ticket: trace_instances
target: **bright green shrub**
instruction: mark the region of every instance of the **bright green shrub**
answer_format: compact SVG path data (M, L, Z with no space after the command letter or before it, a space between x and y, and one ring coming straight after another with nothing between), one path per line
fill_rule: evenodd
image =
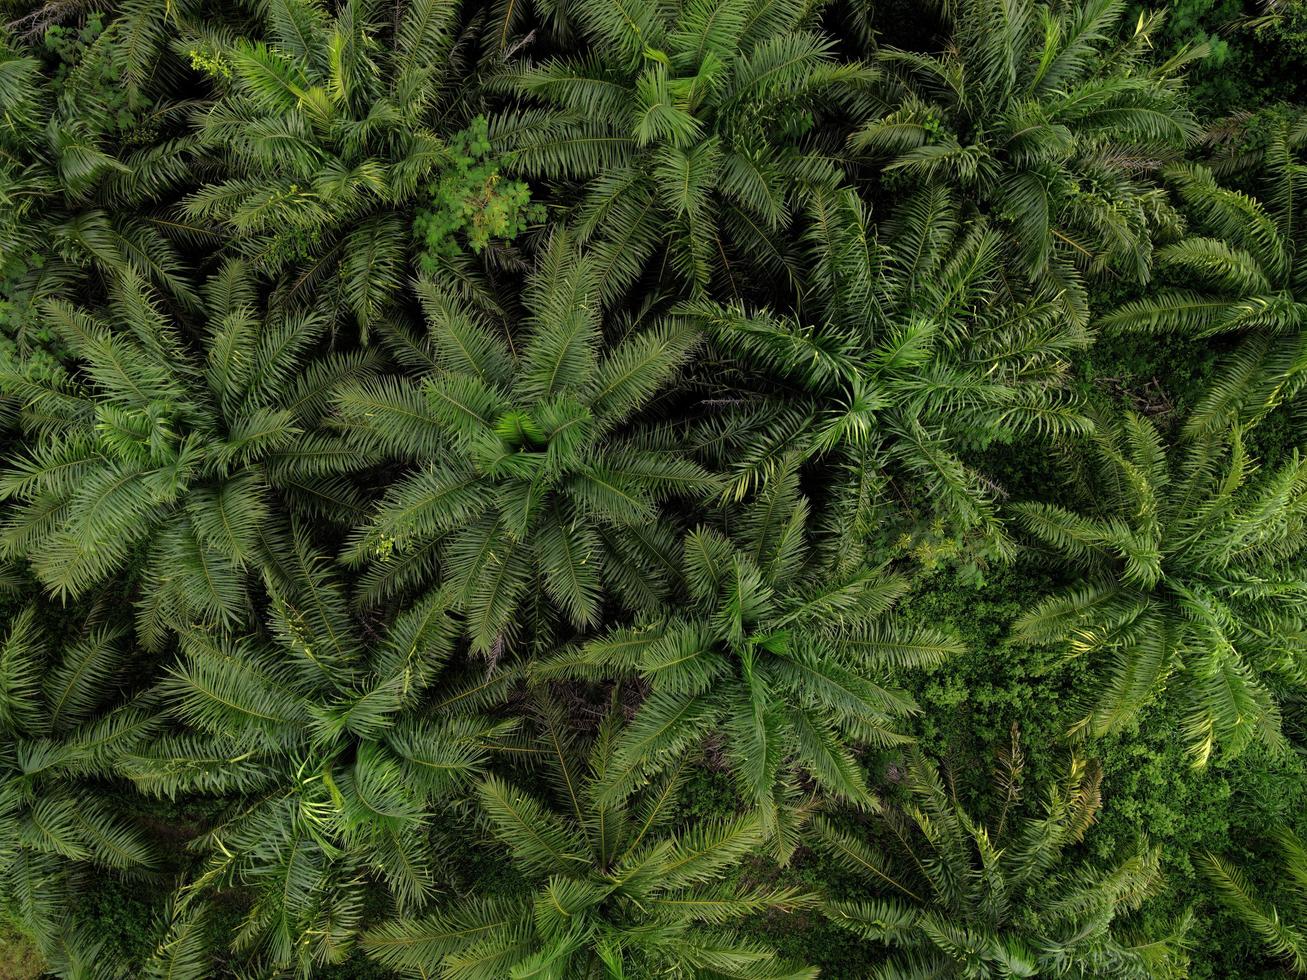
M493 241L514 239L531 224L544 221L544 205L531 203L530 189L524 181L504 178L499 161L492 157L486 118L479 115L468 129L453 135L449 141L450 162L428 191L431 201L430 208L419 208L414 221L414 233L422 249L418 258L422 270L430 274L436 270L435 258L459 255L462 250L460 236L474 252L479 253Z

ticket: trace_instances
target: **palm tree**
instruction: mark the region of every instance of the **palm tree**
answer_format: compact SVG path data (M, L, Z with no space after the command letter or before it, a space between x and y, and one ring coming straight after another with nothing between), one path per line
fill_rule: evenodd
M1279 827L1273 835L1282 856L1283 867L1278 869L1280 880L1292 887L1288 905L1274 905L1251 884L1241 869L1230 861L1210 853L1203 856L1202 866L1218 897L1240 920L1258 935L1269 952L1285 961L1291 970L1300 975L1307 973L1307 849L1299 837L1286 827Z
M1218 438L1198 442L1173 464L1154 424L1130 412L1116 426L1102 425L1094 443L1103 473L1095 490L1099 506L1087 515L1045 502L1013 505L1020 523L1074 572L1078 583L1040 602L1014 624L1017 637L1028 643L1069 642L1072 654L1089 656L1105 675L1083 727L1095 736L1122 728L1158 692L1169 687L1189 708L1185 728L1196 765L1204 765L1217 744L1234 754L1256 739L1274 746L1282 744L1277 705L1270 685L1277 676L1293 682L1305 652L1303 611L1307 587L1299 571L1307 534L1307 462L1294 453L1280 468L1258 480L1237 429L1228 448Z
M349 519L360 502L338 475L364 468L371 459L332 436L311 431L326 407L332 384L367 372L375 358L356 354L309 358L329 324L322 313L289 314L276 308L259 315L253 281L240 263L229 264L207 284L202 335L167 317L145 286L131 274L124 275L107 309L89 313L60 300L43 304L45 318L76 361L68 377L29 374L21 363L5 367L0 388L20 404L25 453L13 453L0 481L0 496L13 501L0 535L4 555L27 559L40 582L57 597L76 597L128 568L143 585L138 610L140 635L154 647L162 642L164 626L197 618L234 627L247 615L246 580L266 551L265 535L281 520L278 499L303 516Z
M211 74L221 94L200 120L200 142L223 162L226 178L206 184L187 199L184 212L195 221L222 222L236 250L262 272L279 275L292 298L334 293L355 314L365 339L373 322L386 311L405 280L413 228L406 210L453 159L443 135L459 128L448 121L470 116L460 103L457 6L430 0L410 0L396 7L393 28L374 19L378 11L365 1L347 0L331 15L325 6L306 0L270 0L264 11L264 40L233 39L222 31L196 30L196 45L215 66Z
M463 610L474 649L491 653L519 634L523 604L545 596L578 628L597 624L606 589L639 609L656 603L663 590L661 569L674 565L675 536L659 515L658 501L670 495L700 496L717 486L709 474L679 451L671 433L652 426L622 428L678 370L698 341L696 331L682 318L668 317L645 329L635 328L606 351L597 265L560 234L549 246L524 289L525 337L509 332L509 320L496 325L463 310L450 294L431 282L420 285L429 331L425 339L392 329L389 343L423 373L353 387L340 396L340 423L359 447L423 466L394 482L379 502L371 520L355 531L346 557L374 563L364 582L367 597L387 595L438 574L453 603ZM544 609L530 621L544 643L552 613Z
M118 769L146 793L174 797L221 796L230 800L225 813L191 845L209 856L182 894L184 924L218 890L241 887L251 900L231 946L267 971L340 961L350 951L370 883L379 883L401 911L421 910L434 892L436 853L429 836L431 819L479 773L497 739L516 722L490 719L482 709L501 699L515 676L508 670L461 679L446 677L458 630L437 593L426 594L382 628L352 615L343 585L330 572L331 565L299 531L285 541L264 575L270 599L269 629L241 636L196 627L180 634L181 657L157 688L157 701L176 723L175 731L136 748L118 761Z
M125 93L118 85L128 56L112 30L68 68L69 79L58 85L44 72L41 61L0 33L0 180L0 297L25 304L54 295L72 295L90 279L101 287L128 273L149 281L185 307L195 302L180 252L169 240L179 232L185 237L205 236L204 230L183 225L166 211L193 178L194 137L184 132L185 117L196 108L195 101L172 101L159 94L167 87L156 83L146 92ZM147 144L134 138L139 130L157 133Z
M103 605L91 611L81 632L62 645L51 640L57 629L47 610L31 604L11 619L0 652L0 899L35 939L50 969L86 976L99 955L103 937L95 937L81 908L88 874L135 873L151 868L157 860L152 846L124 808L125 794L111 779L115 763L158 730L158 718L144 699L122 700L114 696L127 666L122 630L109 618Z
M800 891L723 880L761 843L763 827L755 815L682 824L677 821L679 791L688 766L684 761L642 792L614 794L610 774L619 733L616 712L608 716L586 758L556 713L546 713L530 751L539 760L553 806L494 775L480 782L477 794L487 830L507 851L530 889L518 894L465 896L427 918L391 922L368 931L361 942L370 955L403 975L478 980L534 976L581 978L666 976L763 980L815 977L817 971L786 965L772 950L747 939L728 926L747 916L769 910L787 911L808 906L812 899Z
M593 239L606 301L621 295L662 249L683 283L699 294L715 283L738 290L732 263L744 261L775 274L790 264L785 243L793 205L806 189L837 184L841 176L840 157L813 134L823 107L848 104L872 77L862 65L836 59L834 41L811 29L811 9L801 4L743 0L615 7L590 0L581 0L567 12L588 42L585 55L555 58L506 73L499 87L527 97L529 107L496 117L491 129L523 173L580 186L565 198L579 201L572 210L573 224L583 240Z
M1082 320L1088 316L1083 274L1113 271L1146 282L1153 235L1175 229L1178 223L1162 191L1144 175L1197 136L1197 126L1183 98L1178 68L1200 52L1185 52L1157 66L1147 60L1148 38L1158 19L1142 19L1129 41L1116 42L1125 0L1089 0L1085 3L1027 0L949 0L940 4L952 33L945 49L936 55L883 47L876 56L886 80L885 108L852 137L852 147L884 162L888 172L953 188L1002 231L1011 262L1027 277L1061 292L1067 309Z
M863 566L835 573L839 543L819 540L809 521L809 502L799 493L797 467L791 466L768 484L730 526L730 536L708 526L688 533L683 545L684 605L531 665L531 678L633 676L648 684L649 695L617 743L608 772L613 794L628 789L661 765L678 758L711 731L725 736L725 752L742 798L758 808L783 857L789 844L779 837L790 771L801 768L825 791L858 803L870 803L870 793L852 747L857 741L886 746L905 740L894 727L916 707L911 697L889 685L893 669L935 664L961 649L954 640L932 629L905 629L882 615L907 588L905 579Z
M92 11L92 17L101 17L103 30L88 47L95 57L106 56L112 63L113 73L100 81L112 82L113 94L125 94L133 100L155 94L160 83L177 87L184 83L175 73L176 63L169 58L169 48L186 26L194 23L200 13L212 14L212 9L206 10L202 0L172 0L163 6L143 0L106 0L94 4L77 2L69 4L13 4L11 13L21 7L30 9L4 26L14 40L30 46L48 38L49 28L75 26L79 15ZM85 86L89 95L103 97L105 93L92 84ZM86 83L92 80L85 75L77 81Z
M1307 173L1294 155L1307 141L1307 128L1286 121L1275 133L1264 156L1264 193L1261 200L1219 185L1211 171L1200 165L1182 165L1167 171L1180 196L1207 234L1190 236L1158 252L1158 263L1178 285L1125 304L1103 318L1102 324L1112 330L1136 332L1172 332L1203 339L1233 336L1238 341L1225 366L1191 413L1188 429L1190 435L1213 431L1235 422L1254 425L1280 404L1293 400L1307 383L1307 270L1300 258L1307 246L1307 221L1301 200L1307 189Z
M839 462L861 475L885 470L914 489L901 495L921 502L964 532L979 529L999 555L1012 550L994 508L994 485L964 460L964 451L1027 435L1056 436L1088 432L1089 424L1066 393L1064 383L1071 355L1088 343L1088 333L1068 325L1054 297L1014 291L1005 273L1001 235L982 219L968 223L950 192L936 185L913 196L878 229L853 191L813 195L808 286L798 318L704 303L693 308L722 352L736 364L735 390L719 401L726 410L710 417L698 441L713 451L712 461L734 470L733 491L742 494L790 452Z
M1022 760L1014 729L1013 745L997 775L1000 805L988 824L969 813L929 759L915 750L909 756L902 788L908 795L901 807L887 807L880 815L876 836L870 840L820 816L813 821L814 842L875 890L878 897L827 899L826 910L833 923L891 948L888 958L868 975L878 980L903 980L920 977L994 978L1047 976L1136 978L1142 980L1186 975L1178 937L1135 937L1122 930L1120 920L1156 891L1160 882L1158 850L1127 855L1110 868L1073 858L1067 851L1082 840L1099 806L1100 770L1074 759L1065 778L1047 789L1040 816L1019 816Z

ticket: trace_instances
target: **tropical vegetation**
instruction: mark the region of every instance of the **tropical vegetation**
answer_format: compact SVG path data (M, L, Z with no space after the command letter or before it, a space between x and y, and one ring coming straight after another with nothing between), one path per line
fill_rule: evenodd
M1307 36L1305 0L814 0L0 0L0 980L156 978L686 978L1257 978L1307 973Z

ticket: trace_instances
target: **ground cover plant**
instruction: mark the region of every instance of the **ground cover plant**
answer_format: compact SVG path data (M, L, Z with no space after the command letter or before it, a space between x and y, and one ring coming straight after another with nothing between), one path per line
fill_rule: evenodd
M1307 117L1302 107L1307 7L1301 0L814 0L0 0L0 978L734 978L1267 977L1307 973Z

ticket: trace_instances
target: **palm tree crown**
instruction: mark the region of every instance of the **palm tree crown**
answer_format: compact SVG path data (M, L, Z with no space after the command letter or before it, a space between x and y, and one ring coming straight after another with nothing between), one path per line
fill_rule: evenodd
M402 211L451 155L433 123L453 102L447 73L456 29L456 7L431 0L413 0L396 11L393 41L380 45L374 35L383 30L369 4L349 0L332 16L324 5L303 0L271 0L264 9L264 40L232 39L220 32L202 33L196 42L217 67L212 74L221 94L201 118L200 144L221 153L229 175L198 190L185 201L185 214L198 221L223 223L240 252L259 271L273 274L290 268L288 293L296 297L335 291L356 316L364 334L388 306L404 281L411 228Z
M899 577L863 568L844 574L829 574L830 552L813 540L807 501L798 493L796 468L792 467L765 487L729 536L706 526L691 532L684 541L683 578L689 601L683 610L621 630L531 666L536 679L564 676L599 677L616 672L643 677L651 693L615 747L610 777L616 786L634 785L644 773L678 756L710 730L720 732L742 797L761 807L770 832L780 831L787 772L797 764L828 791L861 803L870 800L864 776L850 749L854 741L883 745L903 740L893 728L900 717L916 709L911 697L887 685L892 668L933 664L960 650L956 642L936 630L903 628L882 617L907 586Z
M1301 574L1303 550L1307 543L1307 462L1295 455L1279 469L1258 480L1237 432L1227 453L1216 440L1197 443L1176 466L1168 459L1155 425L1132 412L1117 426L1102 426L1095 442L1102 464L1100 511L1082 515L1052 504L1024 503L1013 506L1023 526L1080 576L1081 583L1041 602L1016 621L1016 635L1027 642L1070 641L1074 653L1106 658L1107 677L1084 724L1096 735L1121 728L1156 692L1169 685L1190 709L1185 729L1197 764L1204 764L1217 743L1234 753L1254 740L1280 745L1279 713L1268 683L1301 677L1304 653L1304 607L1307 585Z
M489 832L510 851L513 863L535 891L513 898L463 900L425 919L392 923L369 932L362 942L371 955L405 975L483 980L535 976L582 978L674 976L747 980L801 980L817 973L788 965L772 951L735 933L729 926L747 916L767 910L791 910L811 904L812 898L797 890L722 882L722 874L744 860L763 837L760 821L753 816L676 825L677 802L686 767L683 763L640 794L613 793L608 777L619 729L613 716L604 724L586 760L557 717L547 717L533 745L557 808L494 776L483 779L477 792Z
M862 474L883 470L922 489L919 495L961 530L982 530L1000 555L1011 551L994 506L993 485L964 460L963 452L1022 434L1057 435L1088 432L1089 424L1066 393L1064 382L1070 355L1088 343L1087 333L1068 324L1054 298L1013 289L1003 271L1001 236L984 220L966 224L951 192L932 186L905 202L879 236L853 192L813 195L809 287L799 318L723 306L696 306L709 334L723 350L766 373L755 379L746 374L720 422L710 417L701 440L735 473L734 490L743 492L788 453L831 458Z
M1128 5L1122 0L1090 0L1086 3L1028 0L951 0L941 4L953 32L949 45L938 55L884 48L876 56L890 86L886 110L853 136L852 146L886 160L886 170L957 188L1003 231L1011 258L1026 275L1062 291L1066 305L1082 319L1087 311L1081 273L1114 268L1139 279L1147 279L1153 231L1178 225L1163 193L1139 175L1198 134L1175 74L1185 55L1153 68L1142 58L1151 24L1143 20L1131 41L1116 44L1111 40Z
M546 107L516 112L496 120L495 129L521 170L548 178L585 182L574 222L583 238L595 237L606 299L621 294L665 242L673 266L694 291L701 292L716 278L731 282L730 262L743 258L775 273L784 267L790 211L800 189L833 185L841 176L837 159L806 137L821 104L837 104L865 85L870 75L860 65L836 61L832 40L805 28L811 13L802 3L741 0L641 6L636 13L586 0L573 12L590 45L585 56L554 59L510 73L504 83Z
M10 620L0 651L0 900L17 913L35 937L51 967L72 975L88 975L103 939L88 932L88 917L82 913L81 887L87 872L139 872L157 864L157 855L144 834L123 809L119 790L110 780L115 764L158 731L157 716L143 700L108 699L105 691L124 675L123 630L107 617L104 604L90 611L84 630L61 647L50 641L46 611L29 605Z
M885 897L827 900L832 921L866 938L886 944L893 952L868 975L878 980L907 980L918 977L981 978L1060 976L1081 978L1116 977L1147 980L1185 976L1181 945L1171 937L1133 938L1119 923L1160 885L1159 854L1155 850L1134 854L1107 868L1073 860L1068 851L1084 837L1100 804L1098 769L1074 759L1064 780L1049 787L1039 817L1019 817L1022 759L1014 728L1012 748L1005 753L996 780L1000 802L994 819L987 824L968 813L928 758L915 751L909 757L903 788L911 796L902 809L887 809L882 815L887 851L823 817L814 821L816 845L847 865Z
M1193 235L1158 251L1158 262L1179 285L1125 304L1102 318L1103 325L1119 331L1175 332L1203 339L1235 335L1239 343L1190 416L1189 434L1217 431L1233 423L1255 424L1281 403L1293 400L1307 383L1307 262L1307 214L1302 203L1307 191L1307 169L1294 155L1307 141L1307 125L1286 123L1276 131L1264 156L1263 199L1220 186L1211 171L1200 165L1175 166L1167 173L1206 235Z
M340 418L356 443L424 466L393 484L376 507L374 518L356 531L348 555L373 564L369 592L385 595L439 570L452 601L464 611L474 648L489 653L522 628L515 615L529 597L542 589L576 628L596 623L607 588L638 609L656 600L662 588L656 569L667 566L674 541L665 523L656 521L659 500L671 494L702 495L716 486L709 474L678 451L669 433L647 427L623 431L623 425L671 378L698 340L685 318L671 317L630 334L605 353L597 267L561 234L548 249L524 290L526 338L517 338L460 309L451 296L431 284L422 287L429 330L427 339L391 334L427 371L419 380L384 380L342 393ZM547 633L547 617L533 624Z
M274 495L305 516L350 517L357 503L334 476L366 467L372 460L331 436L312 432L334 383L368 370L369 357L356 355L310 356L328 326L322 313L258 312L254 284L240 263L232 263L210 281L204 304L203 353L197 352L186 324L170 320L140 281L124 278L108 311L86 313L63 301L48 301L44 315L76 359L77 370L68 377L29 377L19 365L6 372L0 384L22 407L20 420L29 436L27 454L14 458L0 481L0 494L19 503L11 509L0 542L6 554L29 556L34 573L55 596L78 596L130 565L139 550L144 554L139 620L142 637L157 645L163 627L193 618L233 625L247 607L246 578L264 550L264 534L275 519Z
M195 295L178 248L170 240L180 228L184 236L205 235L204 229L185 227L159 205L173 202L191 180L196 139L182 124L196 104L144 96L135 86L119 81L117 113L103 107L95 90L107 78L118 80L128 70L122 51L114 45L96 44L70 70L63 86L42 77L40 60L21 54L0 32L0 101L5 107L0 123L0 280L7 300L38 300L55 295L69 296L89 279L99 285L129 274L151 283L185 306L194 302ZM147 145L134 145L134 132L151 127L160 136Z
M343 587L330 572L331 565L298 530L278 546L264 578L270 604L268 629L242 636L194 628L180 634L180 659L157 687L174 732L137 748L117 765L144 793L168 796L219 795L237 799L194 843L208 858L185 892L190 915L201 915L209 897L233 886L248 889L252 898L232 946L265 971L340 961L352 947L369 882L380 882L398 909L422 909L434 893L437 852L430 837L430 818L480 773L496 740L516 723L488 718L482 709L502 699L514 675L508 670L458 680L448 669L458 630L436 592L423 596L383 627L352 615Z

